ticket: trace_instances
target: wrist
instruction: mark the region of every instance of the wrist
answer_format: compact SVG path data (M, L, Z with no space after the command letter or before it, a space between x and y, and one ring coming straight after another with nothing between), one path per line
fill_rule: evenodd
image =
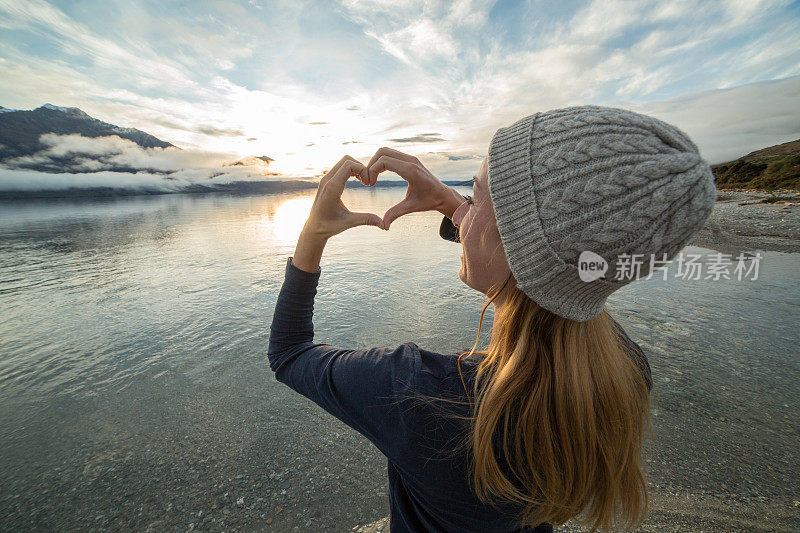
M298 241L303 241L312 244L325 244L329 238L329 237L311 228L304 226L300 233L298 237Z
M465 197L459 193L453 188L443 184L444 188L440 196L439 202L437 203L436 210L447 217L452 219L453 214L460 205L465 201Z
M311 231L308 231L304 228L299 236L294 254L291 260L292 264L301 270L311 273L316 273L319 271L320 263L324 248L327 241L327 238Z
M315 242L323 242L327 241L330 236L325 234L322 230L312 223L311 219L308 219L302 228L299 237L305 240Z

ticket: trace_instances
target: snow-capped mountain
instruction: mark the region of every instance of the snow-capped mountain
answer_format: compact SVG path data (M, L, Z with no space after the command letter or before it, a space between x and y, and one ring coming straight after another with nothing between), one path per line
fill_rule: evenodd
M33 156L47 147L40 142L41 135L50 133L60 135L78 134L84 137L102 137L115 135L131 141L144 148L165 148L174 146L136 128L125 128L96 119L76 107L66 107L56 106L49 103L32 110L17 110L0 107L0 163L28 156ZM53 171L50 164L45 168L39 168L33 158L29 164L24 164L25 168Z

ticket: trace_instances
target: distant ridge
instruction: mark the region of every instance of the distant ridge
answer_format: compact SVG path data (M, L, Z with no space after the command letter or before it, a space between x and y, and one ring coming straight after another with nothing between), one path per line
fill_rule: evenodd
M134 188L104 187L32 190L16 190L6 191L0 190L0 200L18 200L64 198L109 198L130 196L171 194L176 193L189 194L220 193L243 195L257 195L262 194L316 189L319 184L314 178L301 179L295 178L286 180L250 181L242 181L223 184L199 183L176 190L166 190L162 188L145 186ZM379 181L371 188L392 188L407 186L407 182L400 180ZM368 189L352 177L346 184L346 188ZM444 181L443 183L454 186L464 182Z
M793 141L757 150L749 153L736 160L712 166L717 186L722 189L727 188L778 189L791 189L800 190L800 139Z
M792 155L795 154L800 154L800 139L792 141L766 148L751 152L739 159L753 160L757 158Z

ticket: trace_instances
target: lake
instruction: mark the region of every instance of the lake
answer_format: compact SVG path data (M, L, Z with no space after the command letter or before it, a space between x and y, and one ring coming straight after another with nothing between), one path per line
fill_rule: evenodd
M0 529L251 529L343 531L389 514L385 459L367 440L273 378L266 355L272 311L314 190L268 195L163 195L89 201L23 201L0 203L0 496ZM798 523L800 412L800 254L760 250L757 279L653 279L635 282L612 295L607 308L648 355L654 377L653 410L654 431L646 452L654 508L648 520L678 523L692 509L723 529L733 524L790 529ZM441 215L431 212L411 214L394 221L389 232L362 226L333 237L326 246L315 310L315 340L349 348L396 345L410 340L433 352L452 353L473 346L484 297L458 280L460 246L437 236ZM382 213L405 195L402 188L345 189L343 200L352 210ZM702 255L706 267L714 250L689 245L683 252ZM485 317L481 345L490 338L491 307Z

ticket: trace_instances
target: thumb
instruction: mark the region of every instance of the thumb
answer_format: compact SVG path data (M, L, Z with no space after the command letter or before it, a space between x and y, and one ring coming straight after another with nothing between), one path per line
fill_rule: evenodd
M369 225L376 226L383 229L383 223L382 219L375 214L372 213L354 212L351 217L352 226Z
M396 219L402 216L413 212L413 208L405 200L393 206L384 214L383 221L385 229L388 230L391 223Z

